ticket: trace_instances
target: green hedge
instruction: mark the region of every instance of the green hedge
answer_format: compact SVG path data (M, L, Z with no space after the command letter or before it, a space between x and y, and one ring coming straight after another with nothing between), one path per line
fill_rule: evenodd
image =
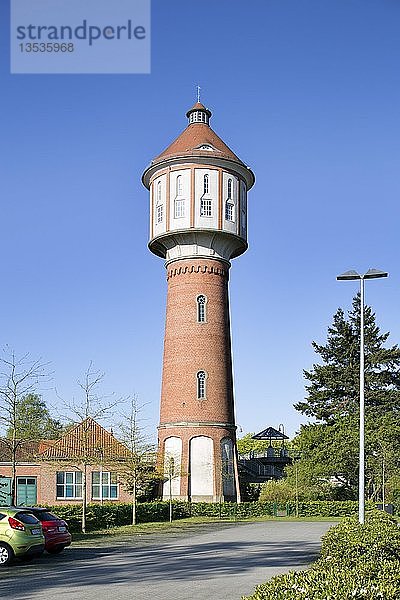
M266 583L256 587L255 593L246 600L380 600L398 600L400 596L400 533L396 520L382 512L375 510L366 514L366 523L360 526L356 516L343 519L341 523L328 531L322 539L321 556L308 571L293 572L275 577Z
M241 519L275 515L281 511L288 515L295 515L296 509L295 503L282 504L271 502L219 503L193 503L173 501L173 518L178 519L193 516L206 516L224 519ZM87 505L87 530L131 524L132 506L128 503L92 503ZM348 501L342 502L336 501L318 501L320 502L299 503L299 517L316 516L339 517L357 512L357 502ZM169 502L161 501L137 504L137 523L165 521L169 519ZM54 512L69 523L70 529L75 532L80 530L82 508L80 504L67 504L48 507Z

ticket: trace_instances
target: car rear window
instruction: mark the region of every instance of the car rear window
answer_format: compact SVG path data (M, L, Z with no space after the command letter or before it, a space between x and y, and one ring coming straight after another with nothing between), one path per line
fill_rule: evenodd
M2 520L5 516L6 518L6 514L2 513L0 513L0 520Z
M32 514L27 512L17 512L19 513L15 514L15 519L16 519L26 524L36 524L39 522L37 518Z
M35 516L41 521L56 521L61 520L56 516L50 512L46 511L35 511Z

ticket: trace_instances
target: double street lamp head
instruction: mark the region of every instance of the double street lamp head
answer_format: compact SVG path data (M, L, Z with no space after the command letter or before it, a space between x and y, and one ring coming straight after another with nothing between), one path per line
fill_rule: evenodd
M361 275L357 271L353 270L349 270L342 274L337 276L336 280L361 280L370 279L383 278L388 276L388 272L380 271L382 270L374 269L370 268L365 274Z

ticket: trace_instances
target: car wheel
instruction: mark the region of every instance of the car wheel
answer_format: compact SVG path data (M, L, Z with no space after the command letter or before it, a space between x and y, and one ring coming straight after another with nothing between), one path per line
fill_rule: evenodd
M48 549L47 552L53 554L58 554L62 552L63 551L65 547L63 546L55 546L55 547Z
M13 558L13 554L12 550L7 544L1 543L0 544L0 567L3 567L7 565L11 562Z

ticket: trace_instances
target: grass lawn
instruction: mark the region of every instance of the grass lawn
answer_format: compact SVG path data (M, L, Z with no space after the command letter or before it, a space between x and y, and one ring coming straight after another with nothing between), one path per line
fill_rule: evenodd
M204 528L214 527L238 524L243 523L272 521L305 522L315 521L338 522L339 518L317 517L302 517L298 518L292 517L274 517L266 516L264 517L241 519L220 519L216 517L194 517L181 519L171 522L162 522L142 523L135 525L127 525L106 529L91 531L85 534L79 533L73 533L73 543L79 546L93 545L99 542L121 541L122 542L128 538L139 538L147 535L164 534L198 533Z

